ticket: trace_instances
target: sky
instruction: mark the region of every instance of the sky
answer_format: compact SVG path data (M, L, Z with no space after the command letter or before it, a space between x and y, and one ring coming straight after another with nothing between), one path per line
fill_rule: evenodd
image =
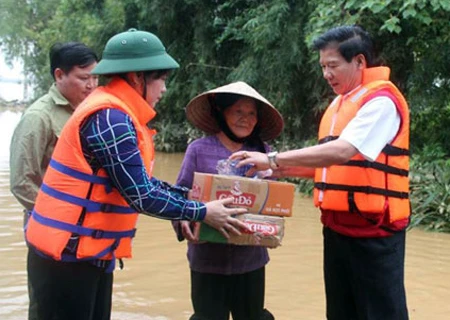
M18 79L23 80L22 68L22 64L18 61L14 61L12 68L8 66L5 62L4 55L0 48L0 98L1 98L7 101L18 100L23 100L23 84L14 83L2 81L2 79Z

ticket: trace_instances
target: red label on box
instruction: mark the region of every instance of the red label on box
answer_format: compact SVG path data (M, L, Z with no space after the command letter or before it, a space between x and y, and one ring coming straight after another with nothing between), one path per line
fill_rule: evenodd
M244 207L252 207L254 204L256 197L254 194L245 193L239 194L241 195L236 195L232 192L228 191L217 191L216 194L216 198L219 199L223 199L231 197L233 197L233 205Z
M265 236L274 236L279 234L280 229L278 225L274 224L265 223L257 222L244 221L244 222L248 229L246 230L242 230L242 233L251 234L257 233L262 235Z

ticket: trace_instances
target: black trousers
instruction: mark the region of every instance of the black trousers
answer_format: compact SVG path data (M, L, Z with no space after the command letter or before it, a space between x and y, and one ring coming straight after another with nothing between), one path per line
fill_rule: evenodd
M29 249L28 254L27 268L29 281L32 288L32 296L37 319L42 320L109 320L111 313L112 286L113 284L113 273L106 273L104 269L95 266L87 262L83 262L71 263L56 261L44 258L36 254L33 249Z
M332 320L408 320L404 282L405 231L394 234L390 237L376 238L354 238L341 235L328 228L323 228L324 242L324 274L325 282L327 319Z
M29 277L27 277L28 296L29 298L28 319L29 320L39 320L38 316L37 315L37 303L34 299L33 289ZM26 226L31 212L25 209L23 211L24 215L23 220L23 226L24 230L26 230Z
M274 318L271 313L264 309L265 281L265 266L254 271L243 274L233 275L228 275L212 274L196 272L191 270L191 297L195 314L189 320L228 320L231 314L234 320L273 320Z

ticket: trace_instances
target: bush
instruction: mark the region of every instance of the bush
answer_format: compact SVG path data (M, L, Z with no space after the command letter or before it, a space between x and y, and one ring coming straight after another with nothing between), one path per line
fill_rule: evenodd
M423 149L421 153L412 157L410 175L411 182L410 189L410 194L412 209L411 223L410 228L417 226L421 226L426 230L445 232L450 232L450 160L444 159L444 152L439 146L428 146Z
M184 151L186 148L187 134L185 126L182 124L177 124L173 122L169 120L165 122L158 122L154 124L154 128L157 130L157 134L154 137L154 142L155 150L162 152L177 152Z

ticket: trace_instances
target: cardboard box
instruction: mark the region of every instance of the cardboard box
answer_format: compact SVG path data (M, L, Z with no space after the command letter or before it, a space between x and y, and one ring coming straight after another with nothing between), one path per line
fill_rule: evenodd
M242 236L230 235L230 239L227 239L217 230L204 223L202 223L200 227L199 238L200 241L205 241L219 243L223 243L239 245L256 245L274 248L280 246L284 235L284 217L269 216L250 214L242 214L235 217L245 223L249 230L242 230Z
M236 176L220 175L201 173L195 172L193 184L190 196L191 199L203 202L208 202L213 200L226 198L231 196L235 199L232 205L247 208L249 213L276 216L283 216L287 217L292 216L295 186L291 183L260 179L255 179Z

